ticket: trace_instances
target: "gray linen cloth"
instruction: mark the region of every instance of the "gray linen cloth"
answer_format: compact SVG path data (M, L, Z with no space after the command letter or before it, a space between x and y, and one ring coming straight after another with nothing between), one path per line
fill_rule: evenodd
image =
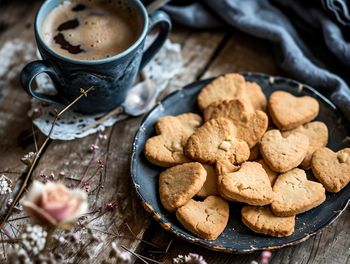
M253 36L271 41L278 51L278 61L283 70L296 79L312 86L330 99L338 107L342 110L346 117L350 120L350 91L346 79L350 84L350 44L341 25L329 17L319 6L307 5L303 1L287 0L276 0L272 1L264 0L203 0L201 1L190 1L189 5L167 5L163 9L171 15L175 21L196 28L209 28L228 25Z

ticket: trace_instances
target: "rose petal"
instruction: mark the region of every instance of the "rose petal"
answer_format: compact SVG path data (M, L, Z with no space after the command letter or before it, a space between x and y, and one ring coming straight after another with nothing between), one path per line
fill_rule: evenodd
M34 181L31 186L27 194L24 198L25 201L30 201L34 203L40 196L45 185L38 181Z
M50 183L46 184L41 196L40 205L41 206L47 210L52 210L61 209L66 207L65 205L67 202L68 204L71 199L72 195L70 190L66 188L63 184L57 183Z
M42 224L53 225L57 225L57 221L53 218L46 212L39 207L37 206L33 203L29 201L22 201L22 205L27 214L31 216L33 219L35 221Z
M79 202L76 207L73 213L67 216L65 220L64 221L65 223L74 221L74 220L78 218L84 214L87 213L88 209L87 194L81 190L80 189L76 189L71 191L73 196L74 196L74 199L78 199Z

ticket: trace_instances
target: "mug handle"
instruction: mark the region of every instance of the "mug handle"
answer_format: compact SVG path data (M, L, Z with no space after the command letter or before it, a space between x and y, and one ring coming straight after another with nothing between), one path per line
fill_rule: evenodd
M147 49L144 53L140 64L140 70L149 62L163 45L166 40L171 29L171 22L170 18L165 12L158 10L157 10L150 14L149 17L148 34L156 25L160 24L160 29L158 34L156 38L153 42Z
M25 66L21 73L20 77L20 81L25 91L30 95L38 100L63 107L68 105L57 95L48 95L40 93L33 91L32 87L32 83L36 76L42 73L47 73L54 83L57 83L57 76L54 70L48 61L42 60L38 60L30 63Z

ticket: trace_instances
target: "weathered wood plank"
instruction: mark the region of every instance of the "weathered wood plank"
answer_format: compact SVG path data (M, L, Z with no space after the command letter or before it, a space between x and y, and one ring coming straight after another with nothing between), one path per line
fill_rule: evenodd
M227 44L225 45L220 53L207 70L201 77L202 79L211 77L228 72L237 72L244 71L261 72L276 75L280 75L284 73L282 71L274 61L273 46L269 43L259 39L248 36L238 31L232 30L232 34Z
M28 62L28 58L24 58L19 65L5 64L5 58L2 58L2 65L3 69L8 69L8 72L0 73L0 135L1 139L0 146L0 151L5 154L0 160L0 171L6 170L20 172L24 170L24 165L20 162L20 158L27 153L34 150L33 145L33 141L30 137L31 131L31 122L28 117L29 103L29 97L23 90L18 81L20 69ZM33 32L33 28L25 26L28 21L32 21L35 15L35 10L38 4L32 3L27 5L27 12L23 13L23 11L26 7L25 5L18 9L17 5L7 7L7 12L2 15L2 20L11 17L21 17L22 20L14 24L9 22L0 35L0 48L8 41L20 37L21 40L32 42L34 41ZM33 56L35 49L33 48L29 52ZM18 56L24 56L23 52L19 52ZM34 7L28 11L28 6ZM24 137L29 136L29 140Z

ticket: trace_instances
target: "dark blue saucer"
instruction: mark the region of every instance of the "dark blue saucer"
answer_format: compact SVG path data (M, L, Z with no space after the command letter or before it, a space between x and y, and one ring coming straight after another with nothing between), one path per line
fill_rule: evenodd
M145 209L152 214L155 220L159 222L164 229L187 241L215 250L237 253L243 253L266 249L274 249L296 244L306 240L311 236L321 231L321 229L331 224L346 208L350 199L350 184L340 192L336 194L327 193L327 200L318 207L297 216L294 234L288 237L276 238L254 233L244 226L241 221L240 210L243 205L236 203L230 203L230 217L228 225L222 234L214 241L207 241L195 236L182 227L173 213L168 213L161 205L158 192L158 175L163 169L148 162L143 153L144 144L147 139L155 135L154 124L160 117L167 115L176 115L187 112L199 113L196 100L198 92L213 79L193 83L169 95L156 106L145 118L136 134L133 146L133 151L131 159L131 174L136 191L142 202ZM320 112L316 119L325 123L329 130L329 141L327 146L335 151L350 146L350 141L346 139L349 134L349 125L344 117L331 102L311 87L286 78L274 77L258 73L245 73L244 75L247 80L256 82L261 86L263 91L268 98L273 91L284 90L299 96L308 95L318 99L320 106ZM310 170L307 178L315 180Z

